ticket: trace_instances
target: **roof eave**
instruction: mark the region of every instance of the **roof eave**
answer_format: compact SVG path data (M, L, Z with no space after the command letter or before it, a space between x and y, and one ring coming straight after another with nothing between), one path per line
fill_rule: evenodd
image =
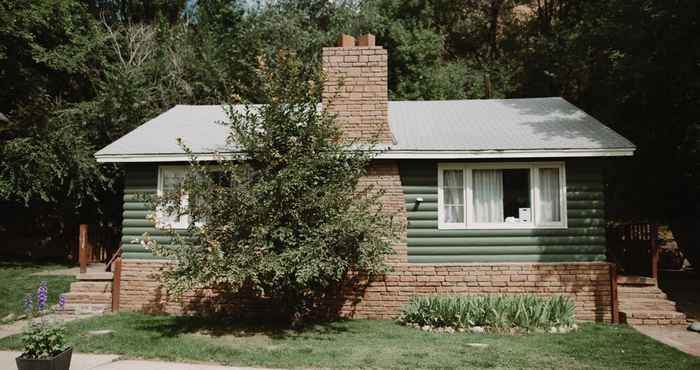
M509 158L554 158L577 157L606 157L629 156L634 155L635 148L613 148L599 149L519 149L497 150L407 150L399 149L384 151L378 155L378 159L470 159Z
M548 149L508 150L413 150L397 149L379 150L376 159L469 159L510 158L553 158L576 157L607 157L630 156L634 155L635 148L610 148L608 149L558 149L554 150ZM189 162L191 157L183 153L159 154L144 154L96 154L95 157L98 163L137 163L160 162ZM241 153L194 153L197 161L211 161L223 159L241 158Z

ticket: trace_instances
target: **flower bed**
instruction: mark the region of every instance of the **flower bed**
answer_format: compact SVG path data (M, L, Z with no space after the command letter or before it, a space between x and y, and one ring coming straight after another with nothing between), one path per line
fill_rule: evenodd
M475 295L471 296L428 296L416 297L403 307L399 319L401 323L427 330L444 331L449 332L470 330L475 332L492 331L502 332L533 331L566 332L576 328L574 313L574 304L571 299L561 296L544 297L531 295L490 295L486 296Z

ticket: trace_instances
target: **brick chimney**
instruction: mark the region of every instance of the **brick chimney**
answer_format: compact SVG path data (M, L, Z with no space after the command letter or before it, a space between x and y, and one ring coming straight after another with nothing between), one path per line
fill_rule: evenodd
M339 40L337 47L325 47L322 54L323 70L327 79L324 86L323 97L324 104L328 104L329 111L336 114L337 121L347 138L352 139L357 139L361 142L369 142L374 140L378 143L385 144L391 144L393 140L388 121L388 71L387 52L383 47L375 45L375 37L370 34L360 36L357 41L352 36L342 35Z

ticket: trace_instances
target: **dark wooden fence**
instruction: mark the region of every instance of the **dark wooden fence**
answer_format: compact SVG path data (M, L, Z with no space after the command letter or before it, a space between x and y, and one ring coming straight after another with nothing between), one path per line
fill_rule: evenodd
M609 226L607 230L608 256L611 260L617 264L621 275L644 276L651 277L656 279L658 274L658 266L659 252L657 244L658 228L656 224L648 223L625 223Z

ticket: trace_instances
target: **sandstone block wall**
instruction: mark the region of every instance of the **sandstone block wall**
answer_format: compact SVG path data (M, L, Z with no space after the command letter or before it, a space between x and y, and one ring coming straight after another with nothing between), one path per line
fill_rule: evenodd
M329 111L335 113L337 121L345 136L350 139L359 139L364 142L374 141L391 144L393 139L388 122L388 70L387 51L380 46L351 46L349 47L331 47L323 48L322 56L323 68L326 78L323 94L323 102L328 105Z

